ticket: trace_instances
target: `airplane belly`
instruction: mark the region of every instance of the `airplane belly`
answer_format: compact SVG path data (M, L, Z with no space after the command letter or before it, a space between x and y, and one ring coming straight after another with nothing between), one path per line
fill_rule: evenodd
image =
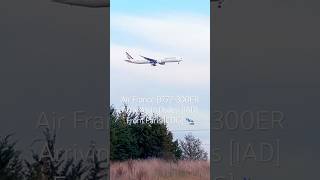
M139 64L151 64L148 62L140 61L136 61L132 63Z

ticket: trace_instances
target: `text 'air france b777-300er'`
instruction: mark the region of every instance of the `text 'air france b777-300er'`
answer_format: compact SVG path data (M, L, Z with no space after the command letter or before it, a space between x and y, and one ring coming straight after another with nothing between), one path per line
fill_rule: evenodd
M134 58L128 53L126 51L126 55L128 59L124 60L127 62L135 64L151 64L152 66L156 66L157 64L164 65L167 63L177 62L179 64L182 60L182 58L172 57L168 58L164 58L159 60L151 58L150 58L143 56L140 55L140 57L143 59L139 60L138 60Z

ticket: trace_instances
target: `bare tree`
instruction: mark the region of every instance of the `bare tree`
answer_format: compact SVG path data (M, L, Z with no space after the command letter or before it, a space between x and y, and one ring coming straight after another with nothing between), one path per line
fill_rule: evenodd
M208 158L208 153L201 147L202 143L201 143L200 139L196 138L191 134L187 134L189 135L186 135L184 140L182 141L180 141L180 145L182 152L182 159L187 160L207 160Z

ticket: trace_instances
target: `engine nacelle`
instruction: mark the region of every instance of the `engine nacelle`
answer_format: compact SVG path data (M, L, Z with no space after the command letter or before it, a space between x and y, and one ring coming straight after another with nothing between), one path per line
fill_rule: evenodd
M160 65L165 65L165 62L159 62Z

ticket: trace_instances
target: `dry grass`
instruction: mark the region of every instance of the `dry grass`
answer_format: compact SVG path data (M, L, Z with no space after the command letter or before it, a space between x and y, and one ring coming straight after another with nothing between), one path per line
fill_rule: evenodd
M111 162L110 173L111 180L210 180L210 163L207 161L185 161L171 162L159 159L150 159L146 160L130 160L122 162Z

